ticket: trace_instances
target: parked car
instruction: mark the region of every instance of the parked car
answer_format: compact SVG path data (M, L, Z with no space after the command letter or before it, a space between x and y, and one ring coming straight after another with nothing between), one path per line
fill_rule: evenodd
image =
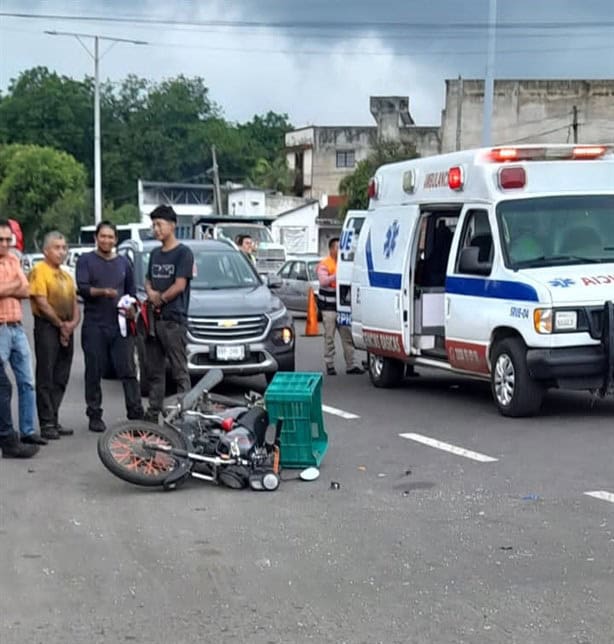
M23 271L27 275L38 262L44 260L44 253L28 253L21 256L21 266Z
M308 304L308 292L310 287L314 289L314 294L318 292L319 285L316 272L320 259L318 255L302 255L288 259L284 265L280 268L277 274L282 279L282 284L276 291L277 294L289 310L306 313Z
M293 321L284 304L271 290L278 287L282 281L275 275L261 278L248 258L227 242L214 240L182 240L193 252L195 260L188 315L188 368L191 376L197 377L212 368L221 368L225 374L246 375L264 375L269 382L277 371L295 371L295 331ZM153 241L130 240L120 244L117 251L132 260L139 298L145 298L144 282L150 254L160 243ZM144 332L142 328L137 338L137 357L140 365L144 364Z

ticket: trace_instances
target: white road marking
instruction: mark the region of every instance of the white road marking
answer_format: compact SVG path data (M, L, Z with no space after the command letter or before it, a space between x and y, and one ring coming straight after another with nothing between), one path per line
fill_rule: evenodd
M358 415L326 405L322 405L322 410L327 413L338 416L348 420L361 418Z
M493 462L498 461L498 459L476 452L472 451L450 444L416 433L402 433L398 436L418 442L431 447L439 449L461 456L481 462Z
M602 491L593 491L585 492L585 495L587 495L600 500L608 501L614 504L614 493L609 492L601 490Z

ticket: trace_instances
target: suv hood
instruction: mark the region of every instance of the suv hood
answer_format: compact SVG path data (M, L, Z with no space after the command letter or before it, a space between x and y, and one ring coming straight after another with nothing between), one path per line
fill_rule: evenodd
M191 288L190 295L189 316L240 316L270 313L284 307L279 298L273 295L267 286L260 285L254 287L214 290Z

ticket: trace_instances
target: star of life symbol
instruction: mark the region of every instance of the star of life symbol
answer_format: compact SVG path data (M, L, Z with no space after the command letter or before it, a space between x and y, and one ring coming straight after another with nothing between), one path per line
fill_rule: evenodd
M549 284L554 287L560 287L567 288L575 284L574 280L570 278L556 278L549 281Z
M396 247L396 242L399 232L400 228L398 223L399 222L395 220L389 227L386 233L386 237L384 245L384 254L386 258L390 258L394 252Z

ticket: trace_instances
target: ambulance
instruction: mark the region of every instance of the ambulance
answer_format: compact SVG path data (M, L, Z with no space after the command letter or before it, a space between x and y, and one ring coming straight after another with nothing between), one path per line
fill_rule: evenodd
M357 245L360 232L366 216L366 210L348 210L345 217L340 235L338 251L336 279L337 326L351 326L351 281L353 264Z
M489 381L496 406L504 416L520 417L538 414L545 391L551 388L589 391L604 396L614 391L614 145L533 145L480 149L406 161L381 167L369 184L369 209L358 240L351 277L351 326L354 345L368 352L369 377L376 387L391 387L400 382L409 367L430 367Z

